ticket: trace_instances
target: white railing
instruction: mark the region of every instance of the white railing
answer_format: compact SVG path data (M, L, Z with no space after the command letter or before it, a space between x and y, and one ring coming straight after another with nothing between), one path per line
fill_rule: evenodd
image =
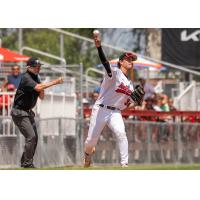
M0 92L0 115L3 116L10 116L10 113L14 98L15 92Z
M8 137L12 137L14 136L15 138L16 134L15 127L14 122L13 122L11 117L5 116L7 117L0 116L0 137L4 136Z
M3 136L15 136L15 128L14 124L11 119L10 113L12 106L14 98L15 93L13 92L0 92L0 137Z
M49 88L44 91L47 93L52 92L56 94L60 94L63 93L70 96L70 95L74 95L75 91L75 78L65 77L64 82L63 84L56 85L53 87ZM46 76L44 82L48 82L50 81L50 77L48 76Z
M23 55L23 52L24 50L29 51L36 53L40 55L47 56L47 57L55 59L60 61L64 64L66 64L66 60L65 59L49 53L36 49L24 46L24 47L21 48L20 51Z
M183 90L181 89L182 91L178 97L174 98L174 103L176 107L180 110L185 110L196 111L198 109L197 100L198 96L196 88L196 83L197 82L193 81L192 82L187 88Z

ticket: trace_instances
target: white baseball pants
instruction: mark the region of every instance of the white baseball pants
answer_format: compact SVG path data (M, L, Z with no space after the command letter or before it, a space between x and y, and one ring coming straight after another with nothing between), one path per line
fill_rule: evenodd
M117 142L119 147L121 162L120 160L121 165L129 164L128 163L128 141L126 135L124 123L121 113L119 110L111 110L104 107L103 108L98 106L99 105L94 105L92 112L90 121L90 125L87 138L86 137L85 145L85 149L87 153L87 149L91 149L96 146L97 143L101 133L106 124L107 124L109 128L113 131L116 136Z

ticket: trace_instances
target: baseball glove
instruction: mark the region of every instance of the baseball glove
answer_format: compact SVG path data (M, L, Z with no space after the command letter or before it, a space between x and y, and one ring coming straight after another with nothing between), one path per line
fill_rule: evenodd
M145 94L144 89L141 85L136 85L133 92L130 94L131 99L133 100L136 105L141 106L143 101L143 98Z

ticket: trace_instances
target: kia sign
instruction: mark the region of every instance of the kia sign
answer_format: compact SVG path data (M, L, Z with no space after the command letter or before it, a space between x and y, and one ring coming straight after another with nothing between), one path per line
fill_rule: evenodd
M194 69L200 70L200 27L199 29L189 28L182 28L180 29L162 29L162 60L179 65L187 67L190 67Z
M190 31L186 30L182 30L184 31L181 31L181 41L190 41L191 40L195 42L199 42L200 40L200 30L197 30L191 33L187 33Z

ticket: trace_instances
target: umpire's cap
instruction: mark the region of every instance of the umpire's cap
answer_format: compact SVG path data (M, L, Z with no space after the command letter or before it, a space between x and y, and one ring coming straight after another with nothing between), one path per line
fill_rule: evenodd
M126 53L122 53L119 57L119 60L127 60L132 59L132 61L136 61L137 59L137 55L136 55L131 52L124 52Z
M43 65L38 58L34 57L31 57L27 62L27 66L34 67Z

